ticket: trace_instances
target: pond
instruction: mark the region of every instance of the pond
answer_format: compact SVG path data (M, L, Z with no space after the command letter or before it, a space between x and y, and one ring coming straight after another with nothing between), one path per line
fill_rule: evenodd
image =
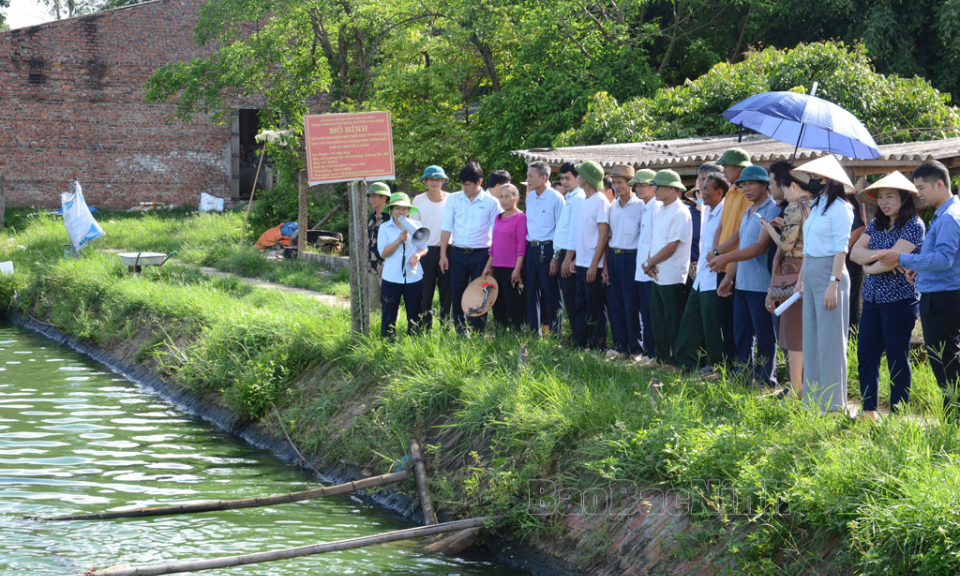
M314 477L183 412L130 381L77 352L22 329L0 323L0 574L59 575L122 564L143 565L243 554L371 535L413 526L395 514L350 496L243 510L139 519L45 523L21 519L26 516L90 513L119 508L254 497L319 487ZM205 574L290 576L303 574L520 575L479 555L450 557L423 553L416 540L272 563L201 572Z

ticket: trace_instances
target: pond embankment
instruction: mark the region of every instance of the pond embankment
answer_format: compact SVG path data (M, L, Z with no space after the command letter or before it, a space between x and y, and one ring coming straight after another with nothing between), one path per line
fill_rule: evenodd
M960 501L959 477L960 430L937 419L888 418L879 426L822 417L794 402L772 400L733 376L711 383L639 368L522 334L489 332L466 340L445 325L419 337L357 338L350 334L346 310L295 295L261 290L232 277L212 278L191 267L172 267L131 277L113 255L90 252L75 260L63 258L57 224L39 222L18 233L4 255L15 260L17 274L0 280L0 302L14 313L28 313L94 351L106 354L164 385L170 395L210 412L231 430L292 457L283 430L315 466L337 480L386 473L406 456L408 439L419 438L430 468L430 489L439 512L450 519L505 514L508 520L491 536L492 549L521 558L554 574L751 574L900 573L953 574L960 570L960 527L953 520ZM104 247L168 250L175 246L200 265L209 246L226 255L235 227L215 216L184 216L169 223L160 220L108 223ZM918 364L910 404L927 412L941 400L928 369ZM406 514L416 513L413 486L379 496Z

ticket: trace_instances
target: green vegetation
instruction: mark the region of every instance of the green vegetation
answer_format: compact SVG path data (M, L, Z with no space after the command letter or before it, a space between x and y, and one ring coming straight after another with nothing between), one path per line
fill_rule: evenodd
M597 355L558 347L554 341L495 331L469 339L458 338L448 325L421 337L351 339L347 312L295 296L258 290L231 278L210 278L189 267L166 268L131 277L113 254L89 250L79 259L62 258L63 231L54 218L33 218L1 247L0 259L14 259L18 273L0 279L1 301L108 349L119 347L160 370L167 378L215 401L226 400L243 418L271 418L274 405L297 444L331 465L343 461L383 472L406 453L406 438L423 437L434 468L433 487L439 506L453 514L505 512L523 535L558 529L556 517L528 516L528 481L546 479L568 489L605 489L623 480L673 490L691 502L691 515L702 531L683 553L718 552L744 574L794 574L818 562L812 543L836 538L841 552L831 558L830 573L901 574L955 574L960 568L960 526L954 520L960 494L960 429L939 417L940 393L926 364L916 362L911 409L924 417L887 418L879 426L820 416L796 403L762 398L758 390L733 378L711 384L604 361ZM150 215L109 224L111 247L150 235L151 248L168 249L177 233L186 259L212 241L227 246L236 226L236 215L172 216ZM851 394L857 393L855 346L851 346ZM663 379L662 397L650 392L650 377ZM520 345L528 346L527 362L519 366Z
M747 54L745 60L736 64L719 64L699 78L675 87L660 89L650 98L636 98L619 103L608 93L595 94L581 126L558 136L556 145L578 145L682 138L737 133L738 128L720 115L733 104L758 93L769 91L788 91L809 92L813 81L819 81L818 95L847 109L863 122L879 144L951 137L960 133L960 114L957 109L948 105L949 97L938 92L926 81L920 78L907 79L877 74L863 45L848 48L842 44L818 43L787 50L768 49Z
M238 242L243 214L231 211L224 214L198 214L185 208L141 213L100 211L96 217L107 234L84 251L152 251L168 253L176 250L177 254L163 268L164 272L183 263L193 266L206 266L242 276L256 278L343 297L349 297L348 270L331 272L319 264L295 260L267 261L261 252L246 242L242 245ZM8 210L6 236L0 239L0 248L7 253L2 259L14 261L20 279L42 273L47 260L63 255L63 245L69 242L61 217L19 208ZM106 258L121 263L116 255L108 254ZM261 229L247 236L258 236ZM147 269L146 274L154 274L154 270ZM38 250L43 259L38 260ZM17 249L18 245L27 249Z

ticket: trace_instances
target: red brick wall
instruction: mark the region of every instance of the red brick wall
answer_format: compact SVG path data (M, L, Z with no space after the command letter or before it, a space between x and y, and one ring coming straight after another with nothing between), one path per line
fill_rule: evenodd
M230 198L230 126L213 126L206 117L197 117L190 123L165 121L175 109L172 104L145 104L143 85L155 68L164 63L189 59L204 54L192 39L198 8L205 0L156 0L149 3L0 34L0 168L6 171L8 205L59 207L59 193L67 191L69 179L80 179L89 205L104 208L126 208L144 201L159 201L174 204L196 204L202 192Z

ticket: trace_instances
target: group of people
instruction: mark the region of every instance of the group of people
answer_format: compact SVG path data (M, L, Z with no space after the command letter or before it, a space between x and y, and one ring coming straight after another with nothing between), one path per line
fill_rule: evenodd
M561 165L558 182L550 183L551 167L541 161L529 164L522 211L519 190L506 170L496 170L485 179L480 164L470 161L457 174L462 192L444 192L448 177L440 166L427 167L421 178L428 191L412 199L380 182L370 185L370 274L380 288L383 336L393 335L402 298L410 332L432 327L435 295L439 291L439 318L451 320L460 335L485 328L486 316L466 317L459 303L470 281L491 275L500 287L492 315L499 326L560 337L565 316L570 326L569 344L667 371L694 371L711 380L721 366L770 388L773 396L793 395L825 412L844 412L847 400L847 342L852 322L859 320L858 364L863 416L876 419L881 358L886 353L891 381L891 409L898 410L910 399L910 340L919 314L929 360L948 409L956 408L960 361L960 201L952 193L949 171L935 160L919 166L909 178L896 171L858 192L837 160L830 154L797 167L781 160L767 168L752 164L749 154L736 148L725 151L717 162L700 165L695 186L689 191L675 170L638 170L620 163L608 173L596 161ZM430 230L427 246L415 246L403 220L407 217ZM790 386L779 386L775 364L777 344L787 353ZM916 213L924 205L935 209L929 231ZM876 213L868 226L862 207Z

